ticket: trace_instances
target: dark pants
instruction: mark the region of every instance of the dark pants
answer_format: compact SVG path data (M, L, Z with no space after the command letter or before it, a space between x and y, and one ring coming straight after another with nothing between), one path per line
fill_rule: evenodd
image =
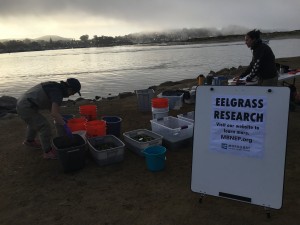
M48 121L45 116L42 115L37 109L33 108L32 107L30 103L26 100L23 100L17 103L17 112L20 117L24 120L27 125L26 135L26 139L29 140L34 140L38 134L42 147L42 149L46 152L48 152L51 148L51 140L52 136L50 123Z

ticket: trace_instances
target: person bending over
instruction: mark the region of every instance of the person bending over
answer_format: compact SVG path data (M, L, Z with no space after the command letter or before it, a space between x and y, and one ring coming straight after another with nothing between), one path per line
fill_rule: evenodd
M70 130L63 119L60 113L60 105L62 104L63 98L66 98L77 93L81 96L80 92L81 86L80 82L74 78L70 78L65 81L58 82L50 81L41 83L31 88L27 91L18 99L16 108L17 112L21 119L23 119L27 125L26 138L23 143L25 145L37 148L42 148L44 152L43 157L46 159L57 159L56 151L51 146L51 140L52 136L50 123L47 120L41 113L42 110L49 110L54 119L59 133L65 132L70 135ZM38 143L35 136L39 135L39 141Z

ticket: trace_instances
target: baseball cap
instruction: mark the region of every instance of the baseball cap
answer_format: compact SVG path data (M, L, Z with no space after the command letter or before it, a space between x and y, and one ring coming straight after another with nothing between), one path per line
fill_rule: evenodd
M81 85L78 79L74 78L68 78L67 81L68 86L76 93L78 93L81 97L80 88L81 90Z

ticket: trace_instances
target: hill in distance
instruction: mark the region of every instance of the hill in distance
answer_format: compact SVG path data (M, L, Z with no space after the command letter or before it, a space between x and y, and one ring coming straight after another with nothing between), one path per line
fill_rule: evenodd
M69 41L73 39L74 38L69 38L61 37L57 35L47 35L37 38L33 39L29 38L17 39L0 39L0 42L5 42L13 40L23 41L27 40L32 41L45 41L49 42L50 38L51 38L52 41Z
M55 35L47 35L34 39L36 41L49 41L51 39L53 41L65 41L72 40L72 38L66 38Z

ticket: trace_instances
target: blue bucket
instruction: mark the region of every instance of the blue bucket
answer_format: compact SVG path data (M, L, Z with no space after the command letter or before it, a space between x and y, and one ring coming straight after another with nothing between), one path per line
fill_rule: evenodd
M148 147L143 150L143 154L145 155L147 168L151 171L154 172L163 170L165 168L165 164L166 156L165 157L166 152L166 148L162 146L156 145L157 146L152 146Z
M120 117L114 116L104 116L103 115L102 120L106 121L107 130L106 133L112 135L117 136L115 137L120 137L121 129L121 125L122 119Z

